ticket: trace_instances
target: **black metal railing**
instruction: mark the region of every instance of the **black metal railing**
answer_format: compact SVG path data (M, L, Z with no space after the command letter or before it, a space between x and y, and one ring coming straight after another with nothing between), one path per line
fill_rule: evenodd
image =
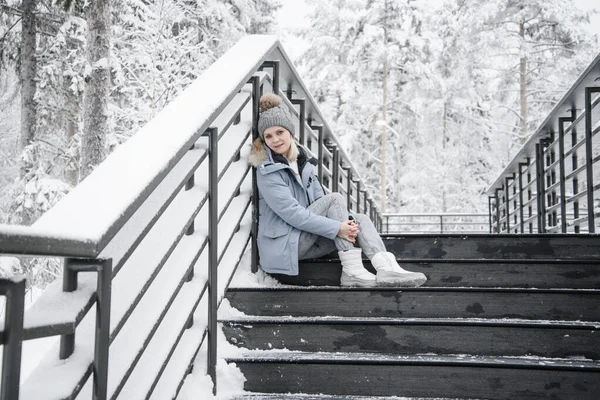
M387 213L382 215L383 219L381 232L386 234L403 233L417 234L424 233L447 233L468 234L491 233L491 230L488 218L488 214L474 213Z
M490 223L495 233L595 233L597 226L598 209L600 182L597 163L600 159L600 148L597 134L600 130L598 106L600 102L600 54L581 75L541 125L488 190Z
M0 295L7 297L5 319L0 332L3 347L2 400L58 398L128 399L134 397L171 398L178 393L202 346L207 346L207 369L216 390L217 326L217 307L249 243L256 260L257 209L250 207L256 197L255 173L247 162L252 140L257 137L258 100L263 91L270 90L283 94L298 120L300 139L312 151L322 156L319 170L327 191L343 190L353 211L369 213L375 221L382 221L359 176L275 37L269 36L247 36L210 67L202 76L127 142L116 150L84 181L31 227L0 226L0 254L64 258L63 281L52 283L32 307L23 313L24 280L0 280ZM60 335L57 362L43 363L19 386L22 341ZM282 93L279 81L288 85ZM261 70L271 69L272 75Z

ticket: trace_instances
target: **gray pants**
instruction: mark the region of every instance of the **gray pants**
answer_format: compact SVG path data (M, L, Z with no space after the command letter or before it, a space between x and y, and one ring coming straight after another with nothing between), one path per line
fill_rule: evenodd
M341 251L349 250L355 247L352 243L344 239L337 237L333 240L304 231L300 234L298 254L300 260L322 257L336 250ZM378 252L385 252L386 250L382 240L372 222L368 216L364 214L352 214L359 226L359 231L357 237L357 247L361 248L364 254L370 259ZM330 193L311 204L308 208L311 212L339 221L347 221L349 216L344 197L339 193Z

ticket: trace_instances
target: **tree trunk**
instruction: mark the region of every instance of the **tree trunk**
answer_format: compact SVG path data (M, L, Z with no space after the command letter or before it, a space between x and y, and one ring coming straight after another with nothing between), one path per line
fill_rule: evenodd
M524 143L526 142L528 134L527 128L528 122L528 114L527 91L527 58L525 52L524 45L525 37L524 26L524 22L520 22L519 32L521 40L521 47L520 70L520 89L521 121L521 142Z
M36 0L23 0L22 7L21 57L20 77L21 91L21 148L23 148L31 143L35 135L36 115L35 93L36 91L36 69L37 65L36 58L36 20L35 16Z
M96 166L102 162L105 156L105 143L108 132L108 100L110 88L110 65L109 61L110 41L110 6L111 0L90 1L86 11L86 17L88 29L86 55L87 61L91 68L91 73L86 79L84 90L84 126L82 139L80 179L84 179Z
M388 3L387 0L385 2L384 19L384 49L383 82L383 93L382 116L381 152L381 214L386 213L387 197L386 168L387 137L387 86L388 64L387 46L388 38L387 21Z
M443 122L442 141L442 148L444 151L446 147L447 125L447 102L444 102L443 117Z

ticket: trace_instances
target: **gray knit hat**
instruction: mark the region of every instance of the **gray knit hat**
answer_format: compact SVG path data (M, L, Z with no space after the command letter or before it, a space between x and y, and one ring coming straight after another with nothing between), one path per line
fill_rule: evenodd
M294 125L289 110L282 104L282 99L273 93L269 93L262 96L260 100L260 112L258 124L258 132L262 140L264 140L264 131L269 128L275 126L280 126L286 129L294 136Z

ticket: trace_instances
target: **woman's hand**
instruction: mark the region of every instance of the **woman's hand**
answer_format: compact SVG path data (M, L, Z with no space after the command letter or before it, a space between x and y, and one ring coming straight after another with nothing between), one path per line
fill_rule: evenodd
M358 233L359 228L352 220L348 220L343 222L342 223L337 236L350 242L354 244L356 241L356 237Z

